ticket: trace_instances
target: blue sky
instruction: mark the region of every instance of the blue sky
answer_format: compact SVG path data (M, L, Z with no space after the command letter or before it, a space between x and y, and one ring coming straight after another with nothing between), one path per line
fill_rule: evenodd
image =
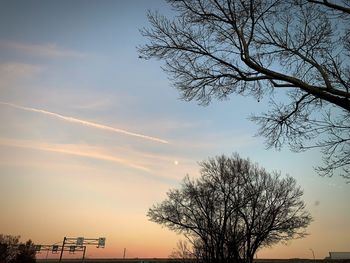
M130 257L157 256L167 257L180 237L146 220L146 211L153 203L161 201L169 188L176 187L185 175L198 176L198 162L211 156L236 152L257 162L265 168L294 176L305 191L305 200L315 220L309 228L310 236L303 240L294 241L287 246L279 246L259 252L259 257L311 257L309 246L314 249L317 257L325 257L329 251L348 250L350 226L350 212L348 208L349 188L340 178L321 178L312 169L321 162L321 155L315 150L297 154L285 149L281 151L266 150L262 138L253 136L258 128L246 118L252 113L259 113L267 108L266 102L257 103L252 98L232 97L226 101L214 101L207 107L180 100L179 95L161 69L161 62L140 60L136 47L145 43L138 29L148 25L146 14L148 9L171 15L169 7L164 1L1 1L0 6L0 153L0 209L4 215L0 224L0 233L19 234L38 243L53 243L67 235L104 235L108 238L105 251L92 251L92 256L119 257L126 246ZM72 220L65 220L68 214Z

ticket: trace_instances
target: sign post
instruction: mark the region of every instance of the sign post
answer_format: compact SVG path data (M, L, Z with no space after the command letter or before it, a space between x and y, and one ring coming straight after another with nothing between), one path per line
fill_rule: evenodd
M40 253L40 251L47 251L46 259L50 250L53 254L57 253L60 249L60 253L59 262L63 261L62 260L64 251L66 251L70 253L81 252L83 253L82 262L85 260L86 248L87 245L96 245L98 249L99 248L104 248L106 239L105 237L95 238L73 237L74 238L68 237L64 237L62 244L63 245L55 245L58 243L56 243L52 245L36 245L35 249L37 253Z
M61 262L63 253L66 240L66 238L65 236L62 244L62 246L60 256L59 262Z
M95 238L74 237L72 238L68 237L64 237L64 239L62 245L60 257L59 262L63 261L62 260L63 254L64 251L68 251L71 253L75 253L73 252L78 251L83 252L83 256L82 261L84 262L86 251L86 245L97 245L97 248L104 248L106 239L105 237ZM70 249L65 249L66 245Z

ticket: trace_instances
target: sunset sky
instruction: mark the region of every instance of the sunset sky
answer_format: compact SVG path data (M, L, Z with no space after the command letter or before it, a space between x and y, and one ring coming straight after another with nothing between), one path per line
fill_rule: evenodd
M285 148L280 151L266 150L263 138L254 136L258 127L247 119L251 113L260 113L268 107L264 101L258 103L251 98L233 97L226 101L215 101L206 107L180 100L179 94L172 86L159 61L139 59L136 47L146 42L138 30L147 25L147 9L156 10L166 15L172 15L170 7L164 1L22 1L0 1L0 234L21 235L23 241L31 239L38 244L51 244L62 241L63 237L106 237L106 248L100 249L88 248L87 257L122 257L126 247L126 257L168 257L181 237L148 220L146 216L148 208L164 199L168 190L179 186L185 175L198 176L198 162L216 155L238 153L243 157L248 157L270 171L276 170L294 177L304 190L304 199L314 219L308 229L309 237L258 251L258 258L312 258L311 248L317 258L324 258L331 251L350 251L350 185L339 177L321 178L314 172L313 167L321 164L321 156L317 150L294 154Z

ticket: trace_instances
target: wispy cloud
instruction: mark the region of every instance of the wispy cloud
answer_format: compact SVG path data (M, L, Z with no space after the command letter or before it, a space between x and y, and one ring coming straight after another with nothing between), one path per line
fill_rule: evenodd
M13 62L9 63L0 63L0 76L2 80L6 79L22 77L30 77L38 73L41 69L41 67L37 65L22 63Z
M86 55L82 53L76 51L65 49L56 45L57 44L25 44L16 42L8 41L1 41L0 43L0 47L2 48L13 49L17 51L32 55L54 58L82 58L86 57Z
M38 150L53 152L64 154L72 155L90 158L99 160L103 160L112 162L120 164L140 170L150 172L150 169L142 165L136 163L130 160L124 158L120 158L113 155L107 154L102 152L98 149L84 145L66 144L52 144L33 142L35 141L7 139L0 138L0 145L4 145L14 147L28 148Z
M163 139L146 135L138 133L136 133L121 129L105 125L92 122L76 118L59 114L41 109L26 107L19 105L11 103L5 102L1 102L0 100L0 104L27 111L39 113L43 114L72 123L76 123L82 125L99 129L118 133L122 134L136 137L148 140L165 144L169 144L169 142Z

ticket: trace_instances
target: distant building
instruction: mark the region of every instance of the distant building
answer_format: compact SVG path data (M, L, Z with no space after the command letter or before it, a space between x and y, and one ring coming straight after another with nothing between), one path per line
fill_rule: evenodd
M329 259L350 259L350 252L329 252L329 254L330 256L326 258Z

